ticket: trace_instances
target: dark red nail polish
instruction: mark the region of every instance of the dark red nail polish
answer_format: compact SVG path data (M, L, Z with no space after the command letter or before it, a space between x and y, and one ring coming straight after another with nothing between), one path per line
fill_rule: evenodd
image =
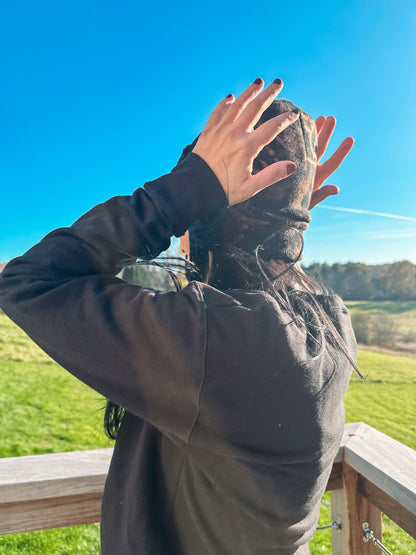
M231 93L227 95L226 98L230 98L234 95Z
M287 167L287 173L288 175L292 175L292 174L296 173L297 169L295 165L296 164L289 164Z
M281 85L282 82L281 79L278 78L274 80L273 83L277 85Z
M297 114L299 113L299 110L296 108L295 108L291 110L292 113Z
M258 85L261 84L262 80L261 78L257 78L254 82L254 84Z

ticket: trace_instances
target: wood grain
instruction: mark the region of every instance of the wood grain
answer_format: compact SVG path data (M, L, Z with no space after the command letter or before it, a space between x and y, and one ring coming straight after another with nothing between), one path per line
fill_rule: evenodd
M20 457L16 457L0 459L0 504L57 497L64 497L68 495L99 493L103 490L112 454L112 448L102 449Z
M373 504L389 517L411 536L416 539L416 520L413 514L382 490L363 477L359 475L358 484L358 488L361 495L365 497Z
M364 497L360 493L358 489L358 482L359 476L357 472L347 465L344 464L343 473L343 489L332 492L331 497L331 510L332 520L341 520L341 530L335 529L332 530L332 555L379 555L380 551L372 542L364 542L363 523L368 522L370 528L378 539L382 541L382 528L381 511Z
M0 459L0 533L4 534L100 522L102 496L112 454L112 448L94 450Z
M359 427L355 430L354 435L348 435L344 445L344 462L369 482L385 493L388 497L406 510L416 521L416 451L415 451L364 423L360 423Z
M33 500L26 502L21 502L4 504L0 504L0 534L7 534L53 528L79 525L100 522L102 494L91 494L73 495L62 497L57 497L50 499Z

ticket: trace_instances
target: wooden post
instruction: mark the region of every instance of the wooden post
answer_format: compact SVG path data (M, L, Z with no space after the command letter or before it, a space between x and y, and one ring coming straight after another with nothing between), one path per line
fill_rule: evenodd
M373 532L376 538L382 541L382 528L381 511L360 494L358 487L358 473L346 464L344 464L343 479L343 489L331 492L332 520L340 519L342 524L341 530L333 529L332 536L332 555L380 555L380 550L372 541L364 542L363 523L368 522L370 528Z

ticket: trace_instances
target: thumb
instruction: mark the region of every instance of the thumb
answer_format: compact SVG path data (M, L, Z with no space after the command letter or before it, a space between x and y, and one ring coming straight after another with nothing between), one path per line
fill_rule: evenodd
M249 177L243 185L240 196L245 196L233 204L241 202L250 198L266 188L295 173L297 168L293 162L289 161L280 161L270 165L256 174Z

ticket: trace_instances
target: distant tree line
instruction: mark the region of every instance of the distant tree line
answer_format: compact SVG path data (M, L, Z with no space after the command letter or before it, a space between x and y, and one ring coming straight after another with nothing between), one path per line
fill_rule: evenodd
M398 300L403 301L416 300L416 266L407 260L392 264L372 265L351 262L344 264L337 263L330 265L326 263L315 263L308 266L303 266L304 271L316 278L329 288L337 293L345 300ZM123 270L122 277L127 281L158 290L166 290L173 289L173 284L166 270L149 266L136 266L127 267ZM0 272L6 264L0 263Z
M123 268L120 277L124 280L132 284L138 285L160 291L172 290L173 286L172 282L167 271L151 265L132 265Z
M130 283L144 287L153 289L157 291L164 291L177 290L171 275L173 273L175 277L175 281L178 282L178 288L186 283L184 271L179 269L178 265L183 266L178 262L182 259L178 258L177 246L173 245L168 250L163 253L154 261L143 261L123 268L119 276L124 280ZM155 263L158 265L153 265Z
M303 266L304 271L316 278L328 287L337 293L345 300L398 300L403 301L416 300L416 266L407 260L391 264L375 265L368 265L361 263L332 264L320 263L315 263L308 266Z

